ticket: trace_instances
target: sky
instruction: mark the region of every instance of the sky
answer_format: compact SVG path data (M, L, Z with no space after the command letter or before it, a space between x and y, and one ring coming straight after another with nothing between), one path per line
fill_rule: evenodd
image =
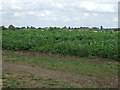
M19 27L25 26L44 27L50 27L48 26L59 27L67 26L74 27L98 27L102 26L108 28L117 28L118 26L118 4L119 0L1 0L0 3L0 21L2 21L0 24L6 26L13 25Z

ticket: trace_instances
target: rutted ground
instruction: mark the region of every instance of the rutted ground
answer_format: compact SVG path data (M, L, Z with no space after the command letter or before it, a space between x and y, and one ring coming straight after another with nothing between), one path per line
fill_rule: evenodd
M93 85L97 86L99 85L101 87L105 87L103 88L108 87L115 87L113 88L117 87L117 76L113 76L104 78L97 78L81 75L76 75L72 74L59 71L56 71L43 68L37 67L26 66L20 65L13 63L15 64L7 62L3 62L3 70L8 70L19 73L26 73L30 74L31 73L37 75L46 77L53 78L57 80L61 80L65 82L70 84L74 83L77 87L83 87L88 85L95 86Z
M56 80L53 78L43 76L30 73L20 72L18 70L18 72L11 70L13 71L5 70L4 69L3 76L3 88L49 88L47 87L52 88L66 88L70 87L70 88L74 87L78 87L74 85L70 85L69 83L64 83L66 82Z
M30 76L31 74L36 76L36 75L40 77L45 77L50 78L54 80L58 80L57 81L58 86L56 86L56 82L54 82L52 81L52 84L46 86L45 84L46 89L47 88L52 87L79 87L81 88L89 86L93 87L110 88L116 88L118 84L118 76L116 75L111 75L104 77L97 77L85 75L82 75L69 72L66 72L58 70L54 70L46 68L39 67L38 65L34 65L34 67L28 64L29 65L22 63L16 64L16 62L10 62L6 60L4 60L3 65L3 76L4 76L8 78L9 76L9 79L3 78L3 83L6 82L5 80L7 80L7 82L13 83L12 82L14 81L10 81L10 77L15 76L17 76L13 78L16 78L21 75L21 76L25 76L27 77L24 77L24 80L28 80L28 82L30 82L30 86L29 84L28 87L30 87L34 86L35 83L32 83L31 80L26 79L28 78L26 75ZM44 87L44 85L42 84L37 84L36 87ZM16 60L15 57L8 59L13 61ZM50 83L51 81L42 79L42 82L47 81ZM8 75L8 73L6 73L6 70L10 72L11 73L13 74ZM3 55L3 59L8 58L7 56ZM35 81L34 82L42 83L41 82L40 80L39 80ZM18 81L18 83L20 79L21 80L19 77ZM28 86L23 86L23 87L27 87ZM26 59L28 58L24 58L22 59ZM16 53L15 51L13 54ZM19 53L21 52L16 52ZM29 57L28 60L29 62ZM20 86L19 83L18 85ZM23 52L22 54L24 54ZM2 84L4 85L6 84ZM5 87L7 86L3 86ZM15 75L16 74L18 75Z

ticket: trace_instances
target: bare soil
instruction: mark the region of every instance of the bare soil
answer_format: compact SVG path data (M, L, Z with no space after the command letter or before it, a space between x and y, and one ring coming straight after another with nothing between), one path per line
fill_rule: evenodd
M23 65L12 63L7 62L3 62L3 70L9 70L15 72L26 73L30 73L41 76L44 76L56 79L57 80L61 80L67 83L72 83L70 84L74 83L79 87L81 88L87 85L92 85L99 86L103 88L117 88L118 86L118 76L111 76L103 78L91 77L92 76L78 75L69 73L55 70L50 70L48 69L35 66L35 67Z

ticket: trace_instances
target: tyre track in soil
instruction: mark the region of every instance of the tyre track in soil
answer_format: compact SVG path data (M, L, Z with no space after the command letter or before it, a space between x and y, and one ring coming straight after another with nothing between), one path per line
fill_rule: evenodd
M23 65L13 63L7 62L3 62L3 70L8 70L16 72L27 73L31 73L36 75L43 76L56 79L56 80L60 80L70 84L75 83L75 85L76 85L80 88L85 87L83 86L90 85L99 86L103 88L117 88L118 86L118 76L113 76L101 78L94 77L82 75L78 75L65 72L54 70L47 69L45 68L37 67L37 66L35 67Z

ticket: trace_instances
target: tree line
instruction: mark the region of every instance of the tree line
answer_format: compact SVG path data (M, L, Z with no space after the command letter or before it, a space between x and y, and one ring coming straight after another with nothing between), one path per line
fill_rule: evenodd
M9 25L8 28L4 26L0 26L0 29L5 30L23 30L27 29L30 30L28 29L33 30L51 30L49 31L58 30L87 30L85 29L90 30L94 30L98 31L101 30L108 31L112 30L115 31L119 31L120 29L120 28L103 28L103 26L100 26L100 28L96 27L88 28L90 27L65 27L67 26L61 27L46 27L42 28L42 27L37 28L32 26L28 27L30 26L24 27L16 27L12 25Z

